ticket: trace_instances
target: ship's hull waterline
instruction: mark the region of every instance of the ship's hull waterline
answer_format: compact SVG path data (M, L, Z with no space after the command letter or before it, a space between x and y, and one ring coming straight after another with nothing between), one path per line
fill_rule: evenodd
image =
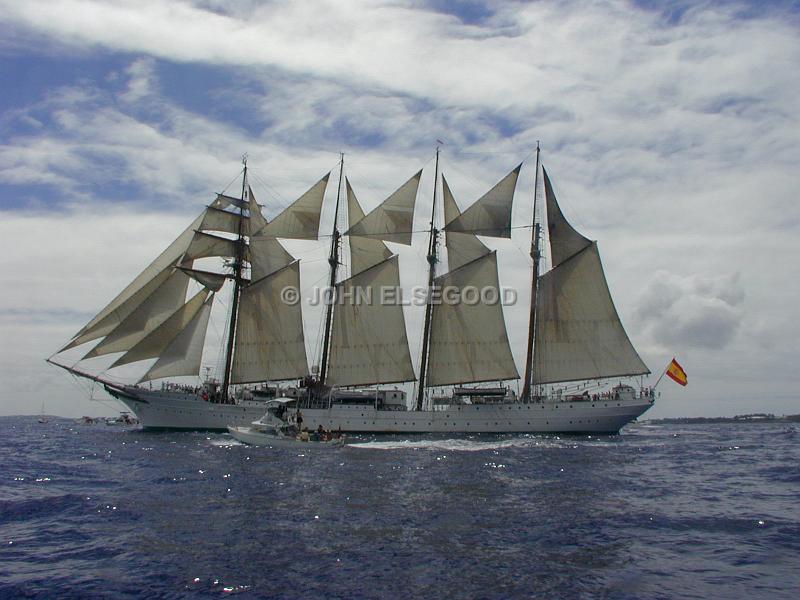
M329 409L301 409L304 427L315 431L320 425L328 429L356 433L570 433L615 434L625 425L640 416L652 406L652 400L639 398L618 400L604 399L594 401L514 403L455 405L433 411L378 410L370 405L333 404ZM114 394L136 414L145 428L227 431L228 426L247 426L264 414L265 409L255 403L248 405L217 404L201 400L194 394L154 392L138 390L129 394Z

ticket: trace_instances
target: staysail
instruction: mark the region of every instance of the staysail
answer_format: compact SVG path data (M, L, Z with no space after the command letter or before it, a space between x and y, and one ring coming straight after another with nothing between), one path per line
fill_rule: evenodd
M537 384L648 374L650 372L633 347L621 323L607 285L596 242L590 241L575 230L564 217L558 204L547 173L543 170L548 227L553 269L539 277L538 285L536 326L533 377Z
M213 297L209 290L205 289L199 292L185 304L178 309L166 320L137 343L111 365L109 369L135 362L159 357L174 339L193 322L207 301L211 301Z
M354 275L388 259L393 254L382 240L369 237L350 235L349 240L351 255L351 274ZM348 206L348 222L353 225L362 221L365 215L348 180L346 179L346 190Z
M368 237L374 240L380 240L410 245L413 231L413 216L417 193L422 171L419 171L379 205L356 223L352 223L346 235Z
M449 270L454 271L465 264L491 252L473 233L461 233L454 231L446 231L445 244L447 249ZM458 207L444 175L442 175L443 198L445 222L450 224L462 214Z
M330 173L328 173L306 192L271 221L262 227L260 231L256 231L253 235L260 235L265 237L295 239L310 239L315 240L318 236L321 208Z
M112 353L129 350L148 334L159 326L185 302L190 277L182 271L176 269L142 302L126 317L98 344L91 351L85 355L84 359L96 357Z
M155 290L170 274L171 269L175 266L190 245L195 236L195 232L203 221L206 211L203 211L154 261L88 323L73 338L60 352L107 335L111 331Z
M521 166L519 165L460 215L447 223L444 231L469 233L493 237L510 238L513 197Z
M210 316L213 298L209 297L203 304L201 308L186 326L169 343L160 353L157 361L139 381L140 382L172 376L185 376L197 375L200 371L204 342Z

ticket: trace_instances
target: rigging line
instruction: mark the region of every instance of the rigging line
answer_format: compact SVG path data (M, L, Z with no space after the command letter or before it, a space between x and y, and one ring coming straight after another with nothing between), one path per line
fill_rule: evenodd
M236 176L224 187L220 193L220 194L224 194L227 190L233 183L239 179L243 171L243 169L238 171Z
M368 237L370 238L387 235L415 234L416 233L429 233L429 229L411 229L413 230L397 231L393 231L389 234L385 232L380 233L359 233L357 237ZM496 237L480 233L487 230L484 227L484 229L465 229L457 231L456 233L469 233L485 237ZM511 226L507 229L511 230L530 229L534 226L529 224L530 225L521 225ZM332 237L330 234L319 234L319 240ZM269 239L278 239L278 236L263 236ZM449 233L445 229L439 228L444 234ZM509 239L507 238L499 238L502 239ZM348 234L341 234L349 236Z
M253 170L252 167L248 169L248 175L252 175L254 179L260 183L267 191L267 197L276 200L280 210L273 216L275 216L290 206L295 200L288 201L278 190L268 183L266 179L260 175L257 169L255 174L252 174ZM338 165L338 161L332 165L329 171L333 171ZM261 205L265 208L269 209L273 208L265 203ZM283 179L286 181L290 181L295 182L297 179Z

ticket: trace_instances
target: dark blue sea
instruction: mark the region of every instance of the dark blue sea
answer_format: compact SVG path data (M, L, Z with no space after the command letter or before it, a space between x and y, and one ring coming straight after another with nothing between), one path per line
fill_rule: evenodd
M279 449L246 447L223 434L151 432L103 425L79 425L61 418L40 425L35 417L0 418L0 597L89 598L147 597L392 598L798 598L800 578L800 426L784 424L633 425L614 437L478 436L427 441L422 438L384 437L363 447Z

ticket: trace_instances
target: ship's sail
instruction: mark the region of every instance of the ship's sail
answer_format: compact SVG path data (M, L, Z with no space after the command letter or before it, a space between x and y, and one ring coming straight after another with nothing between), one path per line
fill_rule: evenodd
M112 364L109 369L135 362L159 357L168 347L173 340L193 322L207 301L211 301L213 297L209 290L205 289L197 293L193 298L183 305L161 324L138 342Z
M178 237L174 242L166 249L138 276L87 324L72 339L61 351L67 350L87 342L97 339L106 335L110 332L158 287L170 274L171 270L178 262L189 247L195 236L195 232L203 221L206 211L203 211Z
M650 372L633 347L620 321L608 288L596 243L589 240L576 231L563 216L557 201L547 174L543 169L549 236L553 266L552 270L539 277L533 377L537 384L645 374Z
M393 254L381 239L351 235L349 239L351 254L351 274L354 275L388 259ZM355 224L361 222L365 215L348 180L346 178L346 190L348 206L348 223Z
M419 171L379 205L356 223L351 223L350 229L346 233L352 236L364 236L376 240L380 240L410 245L413 231L413 213L420 179L422 171Z
M442 300L433 306L426 385L430 387L455 384L514 379L519 377L511 352L500 299L496 252L491 252L435 279L435 287L441 290ZM485 296L481 297L482 290L491 290Z
M235 383L246 383L271 380L280 380L303 377L308 373L308 368L300 303L291 304L285 301L281 293L286 287L300 288L300 278L299 261L294 262L242 288L239 307L239 315L231 381Z
M447 231L445 241L447 250L449 271L452 271L490 252L488 248L472 233L461 233L454 231ZM444 176L442 175L443 198L445 222L450 224L461 215L460 211Z
M328 173L306 192L272 220L254 233L265 237L295 239L317 239L318 235L321 208L330 173Z
M220 290L229 276L224 274L202 270L193 269L185 267L180 267L178 268L200 284L216 292Z
M196 231L190 244L183 256L182 262L182 266L188 266L195 260L210 257L234 257L237 253L237 241L233 239L228 238L201 231Z
M511 224L512 208L514 193L521 166L519 165L460 215L447 223L444 231L470 233L492 237L511 238Z
M140 341L148 334L155 329L184 304L190 279L189 275L180 270L176 269L140 304L124 319L97 345L83 358L85 359L128 350Z
M337 284L337 304L334 314L330 355L326 381L330 385L349 386L412 381L415 377L409 350L403 309L396 297L392 300L383 296L387 290L396 291L400 285L399 275L398 256L393 257L376 264Z
M201 308L186 326L169 343L160 353L157 361L139 381L147 381L172 376L197 375L200 371L203 348L211 310L213 298L209 298L202 304Z

